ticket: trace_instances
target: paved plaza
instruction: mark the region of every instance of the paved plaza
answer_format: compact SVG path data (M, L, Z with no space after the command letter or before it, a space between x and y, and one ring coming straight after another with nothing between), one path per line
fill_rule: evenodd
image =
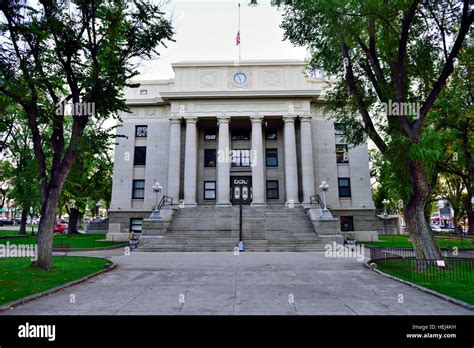
M366 268L363 262L348 258L326 258L323 252L299 253L241 253L238 257L232 253L156 253L134 252L128 257L119 250L87 252L87 256L109 256L118 267L114 270L77 285L20 306L2 314L35 315L49 314L78 315L178 315L213 315L308 315L394 315L398 314L473 315L473 312L378 274Z

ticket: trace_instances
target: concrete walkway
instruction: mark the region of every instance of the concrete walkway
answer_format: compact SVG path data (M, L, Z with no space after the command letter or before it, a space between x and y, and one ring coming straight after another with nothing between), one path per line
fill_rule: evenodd
M86 282L18 307L3 314L39 315L44 314L84 315L117 314L141 314L145 315L162 314L172 315L177 314L268 314L292 315L299 314L340 315L372 314L379 315L410 314L434 314L441 315L460 314L473 315L473 312L370 271L355 259L325 257L323 253L241 253L238 257L232 253L154 253L134 252L129 256L124 256L122 248L110 251L97 251L77 254L109 257L118 265L117 269ZM75 296L75 303L70 301Z

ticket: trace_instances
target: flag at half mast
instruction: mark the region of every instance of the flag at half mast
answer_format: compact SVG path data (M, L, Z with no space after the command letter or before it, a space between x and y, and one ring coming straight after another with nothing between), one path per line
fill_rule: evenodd
M240 62L241 56L241 46L240 27L240 2L238 5L238 31L236 37L236 46L238 46L239 53L238 58Z

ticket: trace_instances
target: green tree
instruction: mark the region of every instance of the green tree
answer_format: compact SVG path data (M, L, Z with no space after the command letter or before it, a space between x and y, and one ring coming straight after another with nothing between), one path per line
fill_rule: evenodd
M455 70L445 89L440 95L439 99L434 107L432 121L436 131L445 134L445 150L443 161L438 165L438 169L446 180L438 182L438 186L450 184L456 187L462 187L465 194L450 196L457 200L454 205L460 204L459 210L465 213L469 222L469 232L474 234L474 212L472 202L474 194L474 123L473 119L474 105L474 85L473 81L474 71L474 47L472 43L462 50ZM453 193L453 187L447 188L439 187L437 191L448 191ZM453 175L461 181L460 183Z
M39 186L36 177L37 167L36 162L30 147L31 142L28 135L28 131L26 127L19 127L15 125L15 136L11 138L8 147L9 151L5 155L6 160L2 161L1 168L3 178L8 182L9 190L6 195L9 199L14 201L17 208L21 208L20 234L26 234L26 227L28 215L31 210L35 210L39 205Z
M68 234L78 233L78 223L88 207L95 206L99 201L108 206L111 198L112 185L113 163L111 157L114 136L111 132L115 127L109 129L104 127L102 123L86 129L84 136L78 146L80 150L78 156L78 160L73 167L69 176L64 186L61 197L61 202L69 214Z
M103 119L127 109L123 93L125 87L137 87L126 82L138 74L134 61L141 58L149 58L158 55L157 47L172 38L172 26L158 7L150 2L142 0L125 1L91 0L52 1L39 0L39 8L30 7L26 0L0 1L2 44L0 51L0 92L16 102L23 110L31 133L40 186L41 212L38 241L38 260L32 265L48 270L51 266L53 230L61 190L77 158L79 142L90 119ZM72 112L67 112L66 102L72 105ZM67 117L72 119L71 123L64 122ZM69 131L64 129L70 124Z
M449 204L454 211L453 222L455 228L461 220L466 216L465 208L463 203L465 194L465 187L463 181L459 176L447 173L443 174L439 175L437 184L434 191L433 190L433 195L437 200L442 199L447 200Z
M309 71L322 70L335 79L329 86L326 102L326 110L336 119L347 126L347 140L353 144L359 144L369 137L384 156L398 182L398 193L404 201L404 215L417 258L424 259L440 259L441 255L425 215L425 207L431 195L434 168L442 155L442 137L428 127L426 122L427 116L454 69L454 62L471 28L474 15L469 1L373 0L369 1L349 0L307 0L303 1L273 1L283 9L283 21L284 37L296 45L308 46L310 54Z
M3 193L4 197L14 202L16 208L21 208L21 220L19 234L26 234L26 227L28 215L31 209L37 209L39 205L39 185L36 174L37 170L36 162L33 154L31 136L28 128L25 122L22 122L22 110L18 110L13 102L5 103L0 102L1 111L0 120L0 124L3 128L8 130L7 134L2 138L2 149L3 161L0 162L0 177L2 182L8 187L8 191Z

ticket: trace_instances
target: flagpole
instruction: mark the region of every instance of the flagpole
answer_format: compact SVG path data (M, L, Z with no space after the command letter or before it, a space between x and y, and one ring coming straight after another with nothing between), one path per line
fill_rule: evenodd
M238 26L239 36L240 34L240 1L238 4ZM241 41L240 39L239 48L239 62L241 59Z

